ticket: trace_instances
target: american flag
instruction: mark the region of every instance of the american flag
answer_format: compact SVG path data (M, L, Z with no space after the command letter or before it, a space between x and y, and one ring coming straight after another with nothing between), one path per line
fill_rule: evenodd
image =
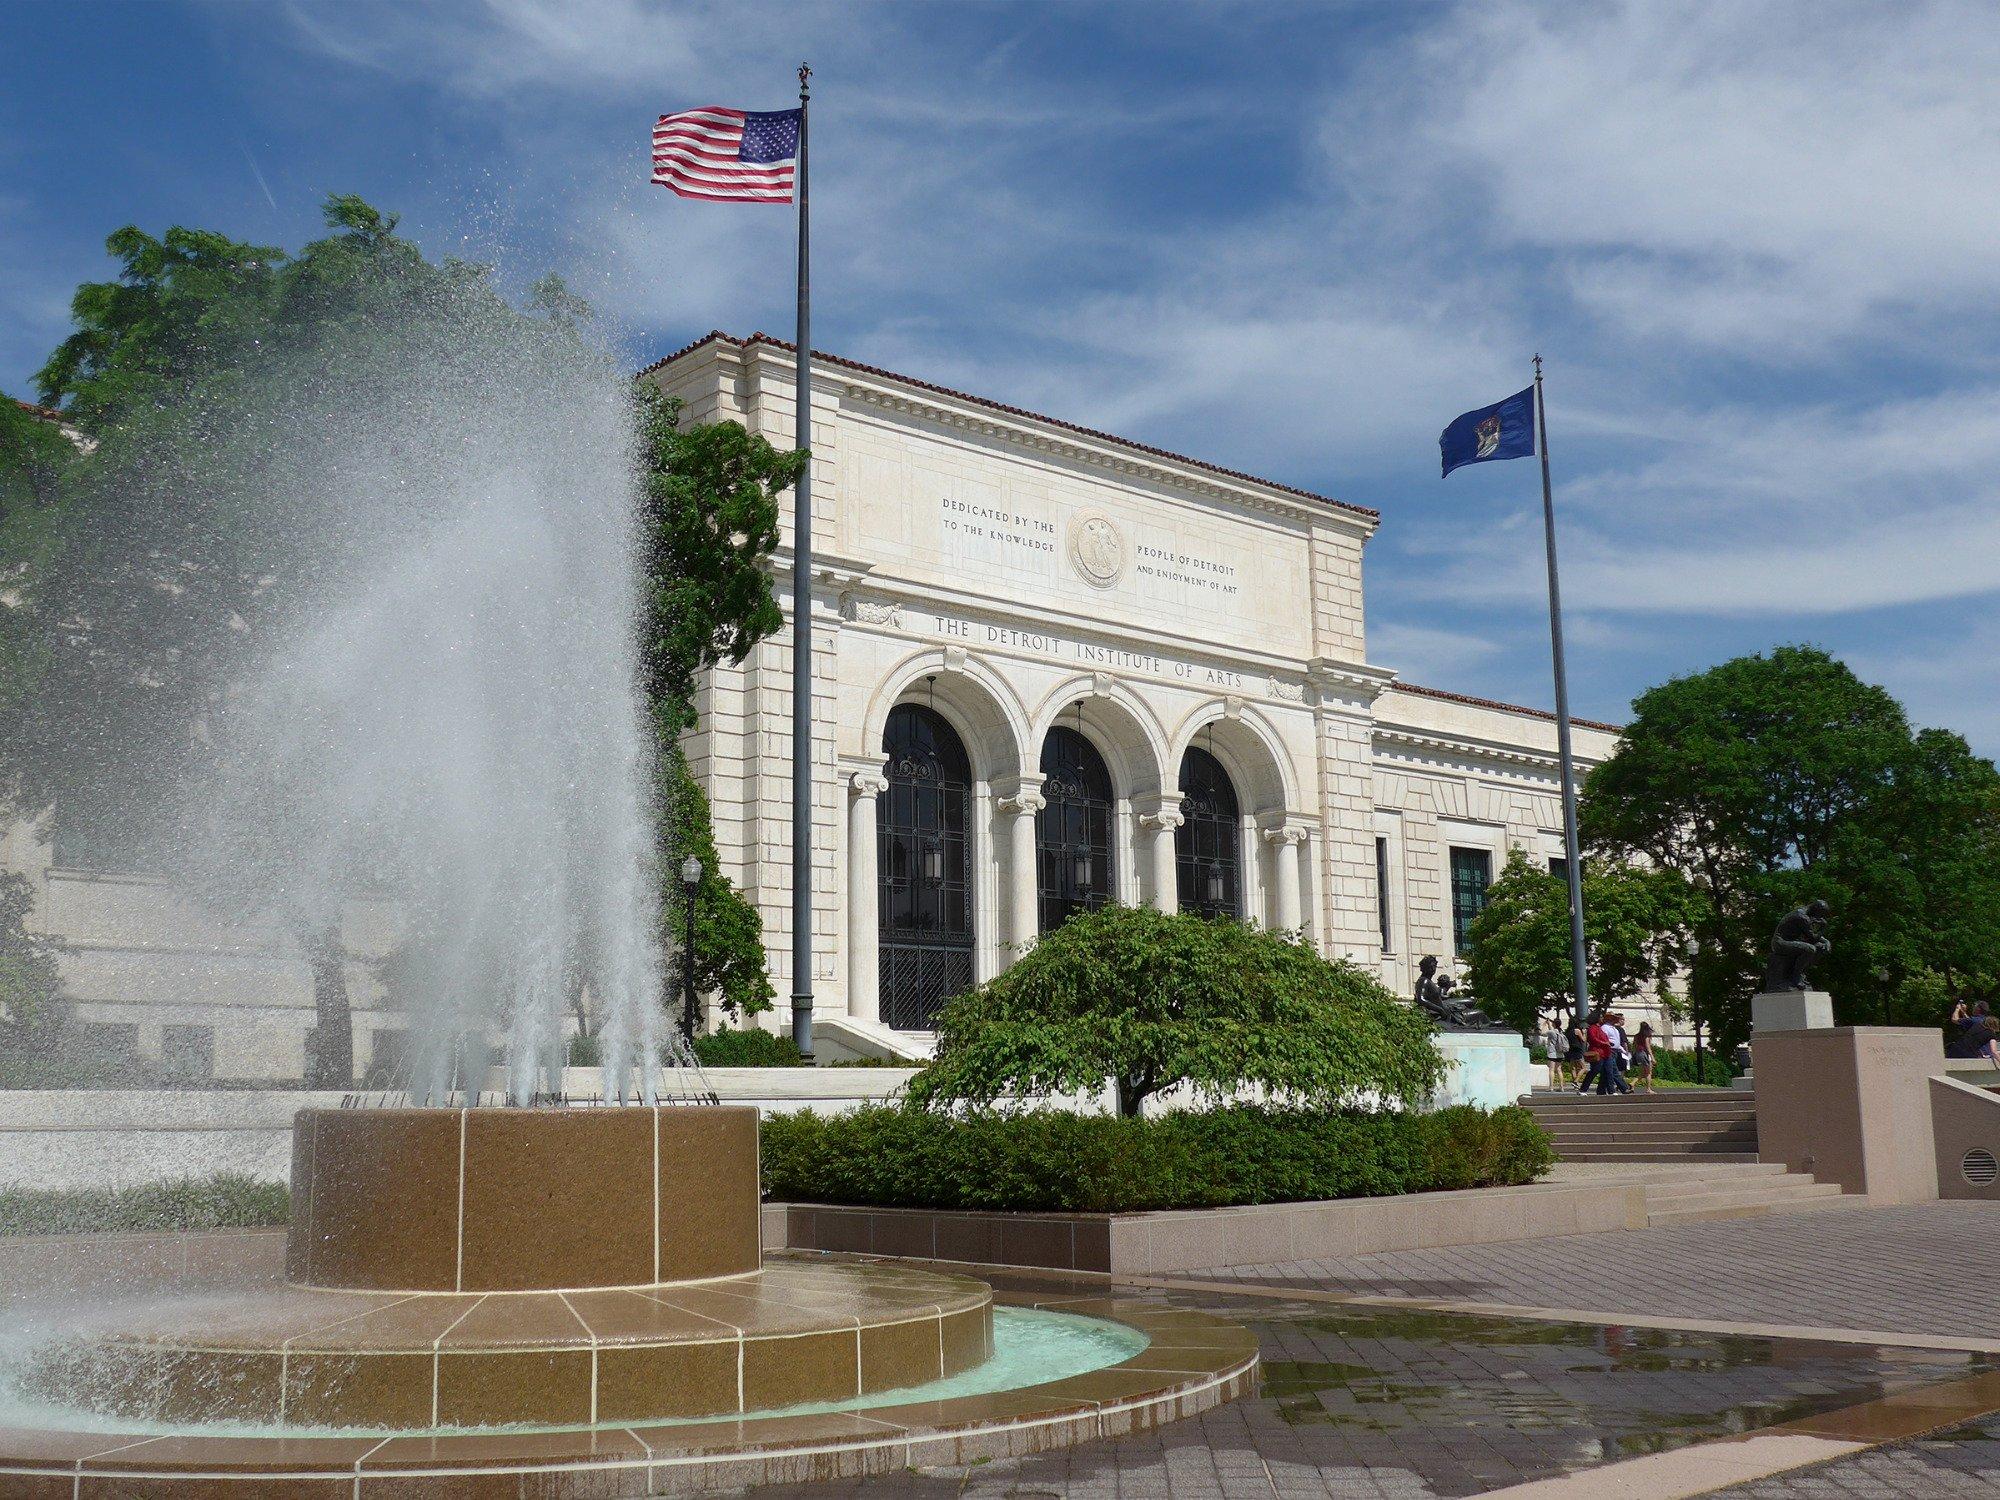
M711 106L661 116L653 129L653 181L685 197L715 200L790 203L793 199L801 111L754 112Z

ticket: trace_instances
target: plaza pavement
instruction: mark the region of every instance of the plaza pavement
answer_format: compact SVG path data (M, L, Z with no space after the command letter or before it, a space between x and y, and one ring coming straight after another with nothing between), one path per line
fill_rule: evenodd
M1769 1500L1897 1500L2000 1493L2000 1409L2000 1327L1986 1327L1976 1295L2000 1225L2000 1205L1944 1203L1725 1220L1614 1234L1246 1267L1139 1283L1172 1301L1218 1310L1257 1329L1265 1352L1264 1386L1256 1396L1153 1432L1018 1460L760 1492L820 1500L893 1494L1027 1500L1401 1500L1486 1494L1516 1500L1586 1500L1714 1494Z

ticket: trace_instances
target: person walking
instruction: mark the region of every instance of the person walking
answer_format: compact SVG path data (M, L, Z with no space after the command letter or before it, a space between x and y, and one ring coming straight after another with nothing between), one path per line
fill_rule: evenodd
M1642 1023L1631 1044L1631 1055L1634 1075L1643 1086L1643 1091L1649 1094L1654 1092L1655 1042L1651 1021Z
M1606 1015L1603 1024L1607 1045L1607 1055L1598 1077L1597 1090L1600 1095L1632 1093L1632 1088L1623 1078L1623 1066L1629 1059L1622 1028L1623 1014L1614 1012Z
M1587 1067L1576 1091L1579 1095L1588 1094L1594 1082L1599 1085L1599 1092L1603 1094L1602 1077L1612 1052L1603 1012L1595 1013L1585 1029L1585 1046L1583 1057Z
M1567 1082L1567 1062L1568 1042L1562 1030L1551 1020L1546 1027L1541 1038L1541 1044L1545 1060L1549 1069L1550 1088L1558 1090Z

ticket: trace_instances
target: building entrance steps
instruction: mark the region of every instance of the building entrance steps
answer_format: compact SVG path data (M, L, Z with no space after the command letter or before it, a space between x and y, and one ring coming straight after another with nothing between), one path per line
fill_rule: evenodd
M1758 1159L1755 1094L1748 1091L1702 1088L1617 1096L1579 1095L1570 1090L1537 1091L1521 1101L1550 1134L1563 1160L1635 1163L1686 1161L1752 1163Z
M1787 1172L1781 1164L1718 1162L1705 1159L1693 1165L1562 1161L1545 1180L1572 1185L1599 1184L1611 1189L1639 1185L1644 1191L1648 1227L1783 1213L1861 1207L1867 1202L1861 1195L1844 1195L1836 1185L1818 1183L1806 1174Z

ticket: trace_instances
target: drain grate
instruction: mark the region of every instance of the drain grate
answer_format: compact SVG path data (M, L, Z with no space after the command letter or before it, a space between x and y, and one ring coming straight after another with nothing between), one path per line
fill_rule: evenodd
M1982 1187L1992 1185L2000 1176L2000 1161L1996 1161L1994 1153L1984 1148L1972 1148L1965 1153L1961 1167L1963 1177L1969 1184Z

